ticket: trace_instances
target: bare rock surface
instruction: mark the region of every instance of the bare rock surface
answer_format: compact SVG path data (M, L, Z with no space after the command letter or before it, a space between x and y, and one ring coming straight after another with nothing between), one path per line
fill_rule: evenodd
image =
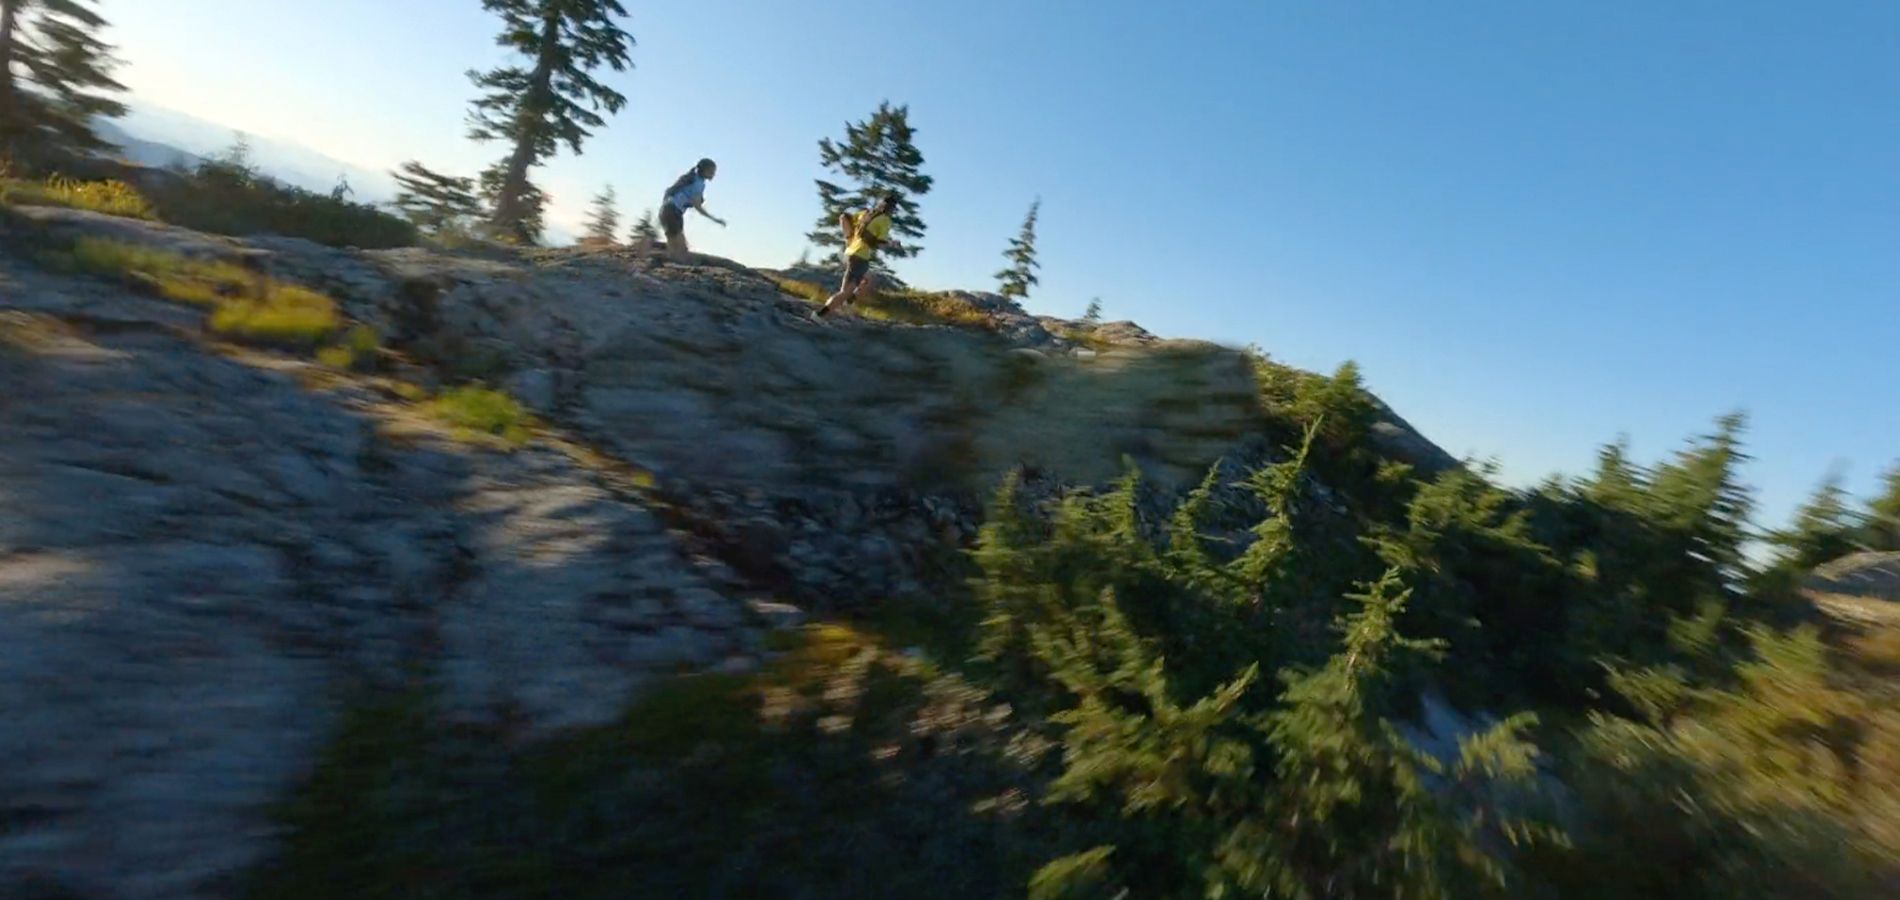
M235 359L207 351L171 306L84 281L53 279L2 261L0 268L0 586L0 886L36 880L99 897L173 897L203 894L259 858L273 837L267 808L307 769L342 694L356 685L400 685L425 672L457 714L482 722L509 715L539 730L606 721L639 685L660 674L717 664L755 642L744 601L721 594L656 516L556 449L536 445L511 453L463 443L427 421L400 413L359 384L304 384L309 367L275 358Z

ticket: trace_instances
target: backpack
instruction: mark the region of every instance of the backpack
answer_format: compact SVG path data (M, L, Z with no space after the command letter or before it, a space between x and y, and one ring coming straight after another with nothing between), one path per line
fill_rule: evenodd
M663 204L672 205L674 197L681 191L690 185L698 175L697 167L690 170L674 182L663 194Z
M866 225L880 217L889 218L889 213L874 213L874 207L869 207L856 216L849 217L850 227L846 229L845 235L847 242L859 236L858 232ZM862 236L862 241L874 251L886 243L889 239L879 239L867 233Z

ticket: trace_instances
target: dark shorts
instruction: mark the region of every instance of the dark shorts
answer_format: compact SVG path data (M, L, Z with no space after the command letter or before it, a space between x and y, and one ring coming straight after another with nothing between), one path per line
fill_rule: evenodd
M853 256L848 258L845 276L845 285L849 287L857 285L865 281L869 274L871 267L871 260Z
M667 203L662 206L659 215L659 222L665 234L669 238L683 233L684 225L684 219L683 212L671 203Z

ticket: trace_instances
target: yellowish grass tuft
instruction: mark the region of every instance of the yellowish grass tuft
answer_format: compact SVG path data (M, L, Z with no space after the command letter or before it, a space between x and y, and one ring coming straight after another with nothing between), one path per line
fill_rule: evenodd
M776 283L781 292L815 303L822 303L827 300L829 295L824 289L810 283L789 279L777 279Z
M510 445L520 446L528 440L530 418L526 410L508 394L479 386L464 386L451 389L423 404L424 411L470 434L496 437Z
M334 302L324 295L302 288L272 283L261 297L228 301L215 310L210 321L211 330L220 334L266 343L313 347L335 332L341 326Z
M910 290L875 291L871 298L853 307L857 313L871 320L918 325L945 325L985 329L994 329L996 323L988 313L950 294ZM825 288L805 282L779 278L776 283L780 291L818 305L824 303L831 294Z
M367 325L359 324L348 329L336 344L320 348L316 355L318 362L327 367L343 370L356 369L369 366L376 360L380 345L379 337L375 329Z
M329 297L302 287L283 284L228 262L192 260L181 255L125 242L82 237L72 246L71 261L83 271L138 280L166 299L212 309L209 326L214 332L242 340L303 347L315 347L340 329L341 319L335 304ZM373 350L374 334L371 330L369 343Z
M319 363L327 367L343 370L347 370L354 367L356 356L347 346L332 346L319 349L316 354L316 358Z
M156 211L149 201L133 187L123 182L114 180L86 182L57 176L42 182L36 182L0 177L0 203L19 205L57 206L96 212L108 215L149 220L156 219Z
M878 291L866 305L869 310L883 315L891 320L914 324L931 324L986 329L994 328L994 320L990 314L951 294L906 290L902 291Z

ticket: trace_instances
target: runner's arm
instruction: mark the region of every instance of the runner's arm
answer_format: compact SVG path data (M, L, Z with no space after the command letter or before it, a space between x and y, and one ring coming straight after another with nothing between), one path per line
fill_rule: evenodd
M695 200L693 208L698 211L701 215L715 222L723 227L727 224L725 220L713 215L704 208L703 199Z

